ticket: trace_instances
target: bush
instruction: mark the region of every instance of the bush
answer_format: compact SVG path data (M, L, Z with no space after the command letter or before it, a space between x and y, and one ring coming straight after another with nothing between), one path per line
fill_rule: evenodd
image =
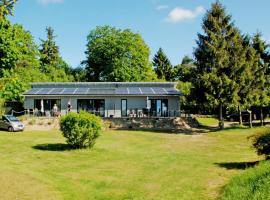
M252 136L251 135L252 140L252 144L254 148L255 148L258 155L265 155L268 159L270 155L270 130L267 129L262 132L258 132L258 133Z
M73 147L76 148L89 148L93 147L94 144L96 139L100 134L101 128L101 118L83 111L79 113L75 113L71 112L61 118L60 123L60 129L62 132L63 136L67 139L67 143Z
M36 120L35 119L31 119L28 123L30 125L35 125L36 124Z

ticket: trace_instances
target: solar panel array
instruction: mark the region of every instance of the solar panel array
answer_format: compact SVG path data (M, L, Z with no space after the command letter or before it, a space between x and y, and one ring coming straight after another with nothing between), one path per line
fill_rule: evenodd
M33 88L29 91L23 94L26 95L182 95L182 93L174 88L151 87L130 87L108 88L104 88L100 89L96 88L88 88L85 87L81 88Z

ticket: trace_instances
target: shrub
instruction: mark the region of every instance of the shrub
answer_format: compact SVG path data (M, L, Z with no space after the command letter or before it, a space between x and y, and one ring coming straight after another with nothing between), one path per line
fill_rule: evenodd
M258 133L252 136L251 137L253 146L256 150L258 155L265 155L268 159L270 155L270 130L267 129L262 132L258 132Z
M76 148L90 148L94 145L96 138L100 135L101 127L101 121L100 117L98 117L83 111L79 113L75 113L71 112L61 118L60 123L60 129L62 132L63 136L67 139L67 143L73 147Z
M31 119L28 123L29 125L33 125L36 124L36 120L35 119Z

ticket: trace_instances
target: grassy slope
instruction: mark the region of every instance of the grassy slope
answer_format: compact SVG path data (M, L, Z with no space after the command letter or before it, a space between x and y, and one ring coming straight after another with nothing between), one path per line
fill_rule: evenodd
M269 200L270 198L270 189L269 191L270 183L270 161L266 161L259 164L260 165L248 170L240 176L238 176L232 179L229 184L225 187L222 195L220 199L223 200L247 200L245 199L252 200Z
M236 129L202 135L176 135L129 131L108 131L103 133L93 150L64 150L65 145L55 145L59 143L65 143L59 132L28 132L13 134L0 132L0 192L2 199L49 199L98 199L102 200L141 199L174 199L188 200L197 199L214 199L218 194L222 186L226 184L231 177L242 171L234 167L236 162L254 161L258 159L250 146L247 136L254 132L247 129ZM40 144L50 144L47 150Z
M215 126L217 127L219 122L218 119L214 118L207 117L205 118L201 118L197 117L196 119L197 119L200 124L200 125L205 126Z

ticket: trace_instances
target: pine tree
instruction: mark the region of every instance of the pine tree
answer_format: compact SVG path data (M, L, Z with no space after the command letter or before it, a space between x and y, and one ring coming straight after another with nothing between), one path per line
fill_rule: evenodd
M219 127L224 129L223 108L231 104L237 104L239 99L238 95L239 87L235 77L235 74L240 77L242 76L241 69L243 62L242 60L239 61L242 49L241 42L240 32L234 25L231 20L231 16L226 14L225 9L218 0L216 2L212 4L212 8L207 12L204 18L202 27L205 33L206 34L198 34L197 47L194 53L196 59L198 79L197 80L197 91L201 91L199 93L205 97L199 97L211 103L213 107L217 105L219 112Z
M263 39L261 33L257 33L252 39L252 47L254 48L255 52L255 60L253 69L255 78L254 79L252 84L253 86L253 94L254 92L253 99L253 104L257 106L260 106L261 115L260 117L261 121L261 125L263 125L263 115L262 108L267 105L268 105L270 100L269 95L269 89L268 91L269 85L269 60L268 47L269 47Z
M173 69L171 64L169 60L163 51L162 48L159 48L158 52L156 54L153 59L153 65L158 78L158 79L162 79L168 81L172 80L173 76Z
M54 35L54 31L51 27L47 27L46 30L47 35L47 39L46 40L42 40L41 38L41 46L40 50L41 58L40 56L41 65L41 69L43 72L46 71L46 67L49 66L57 67L57 66L61 64L62 60L59 53L59 48L56 44L55 40L56 36Z

